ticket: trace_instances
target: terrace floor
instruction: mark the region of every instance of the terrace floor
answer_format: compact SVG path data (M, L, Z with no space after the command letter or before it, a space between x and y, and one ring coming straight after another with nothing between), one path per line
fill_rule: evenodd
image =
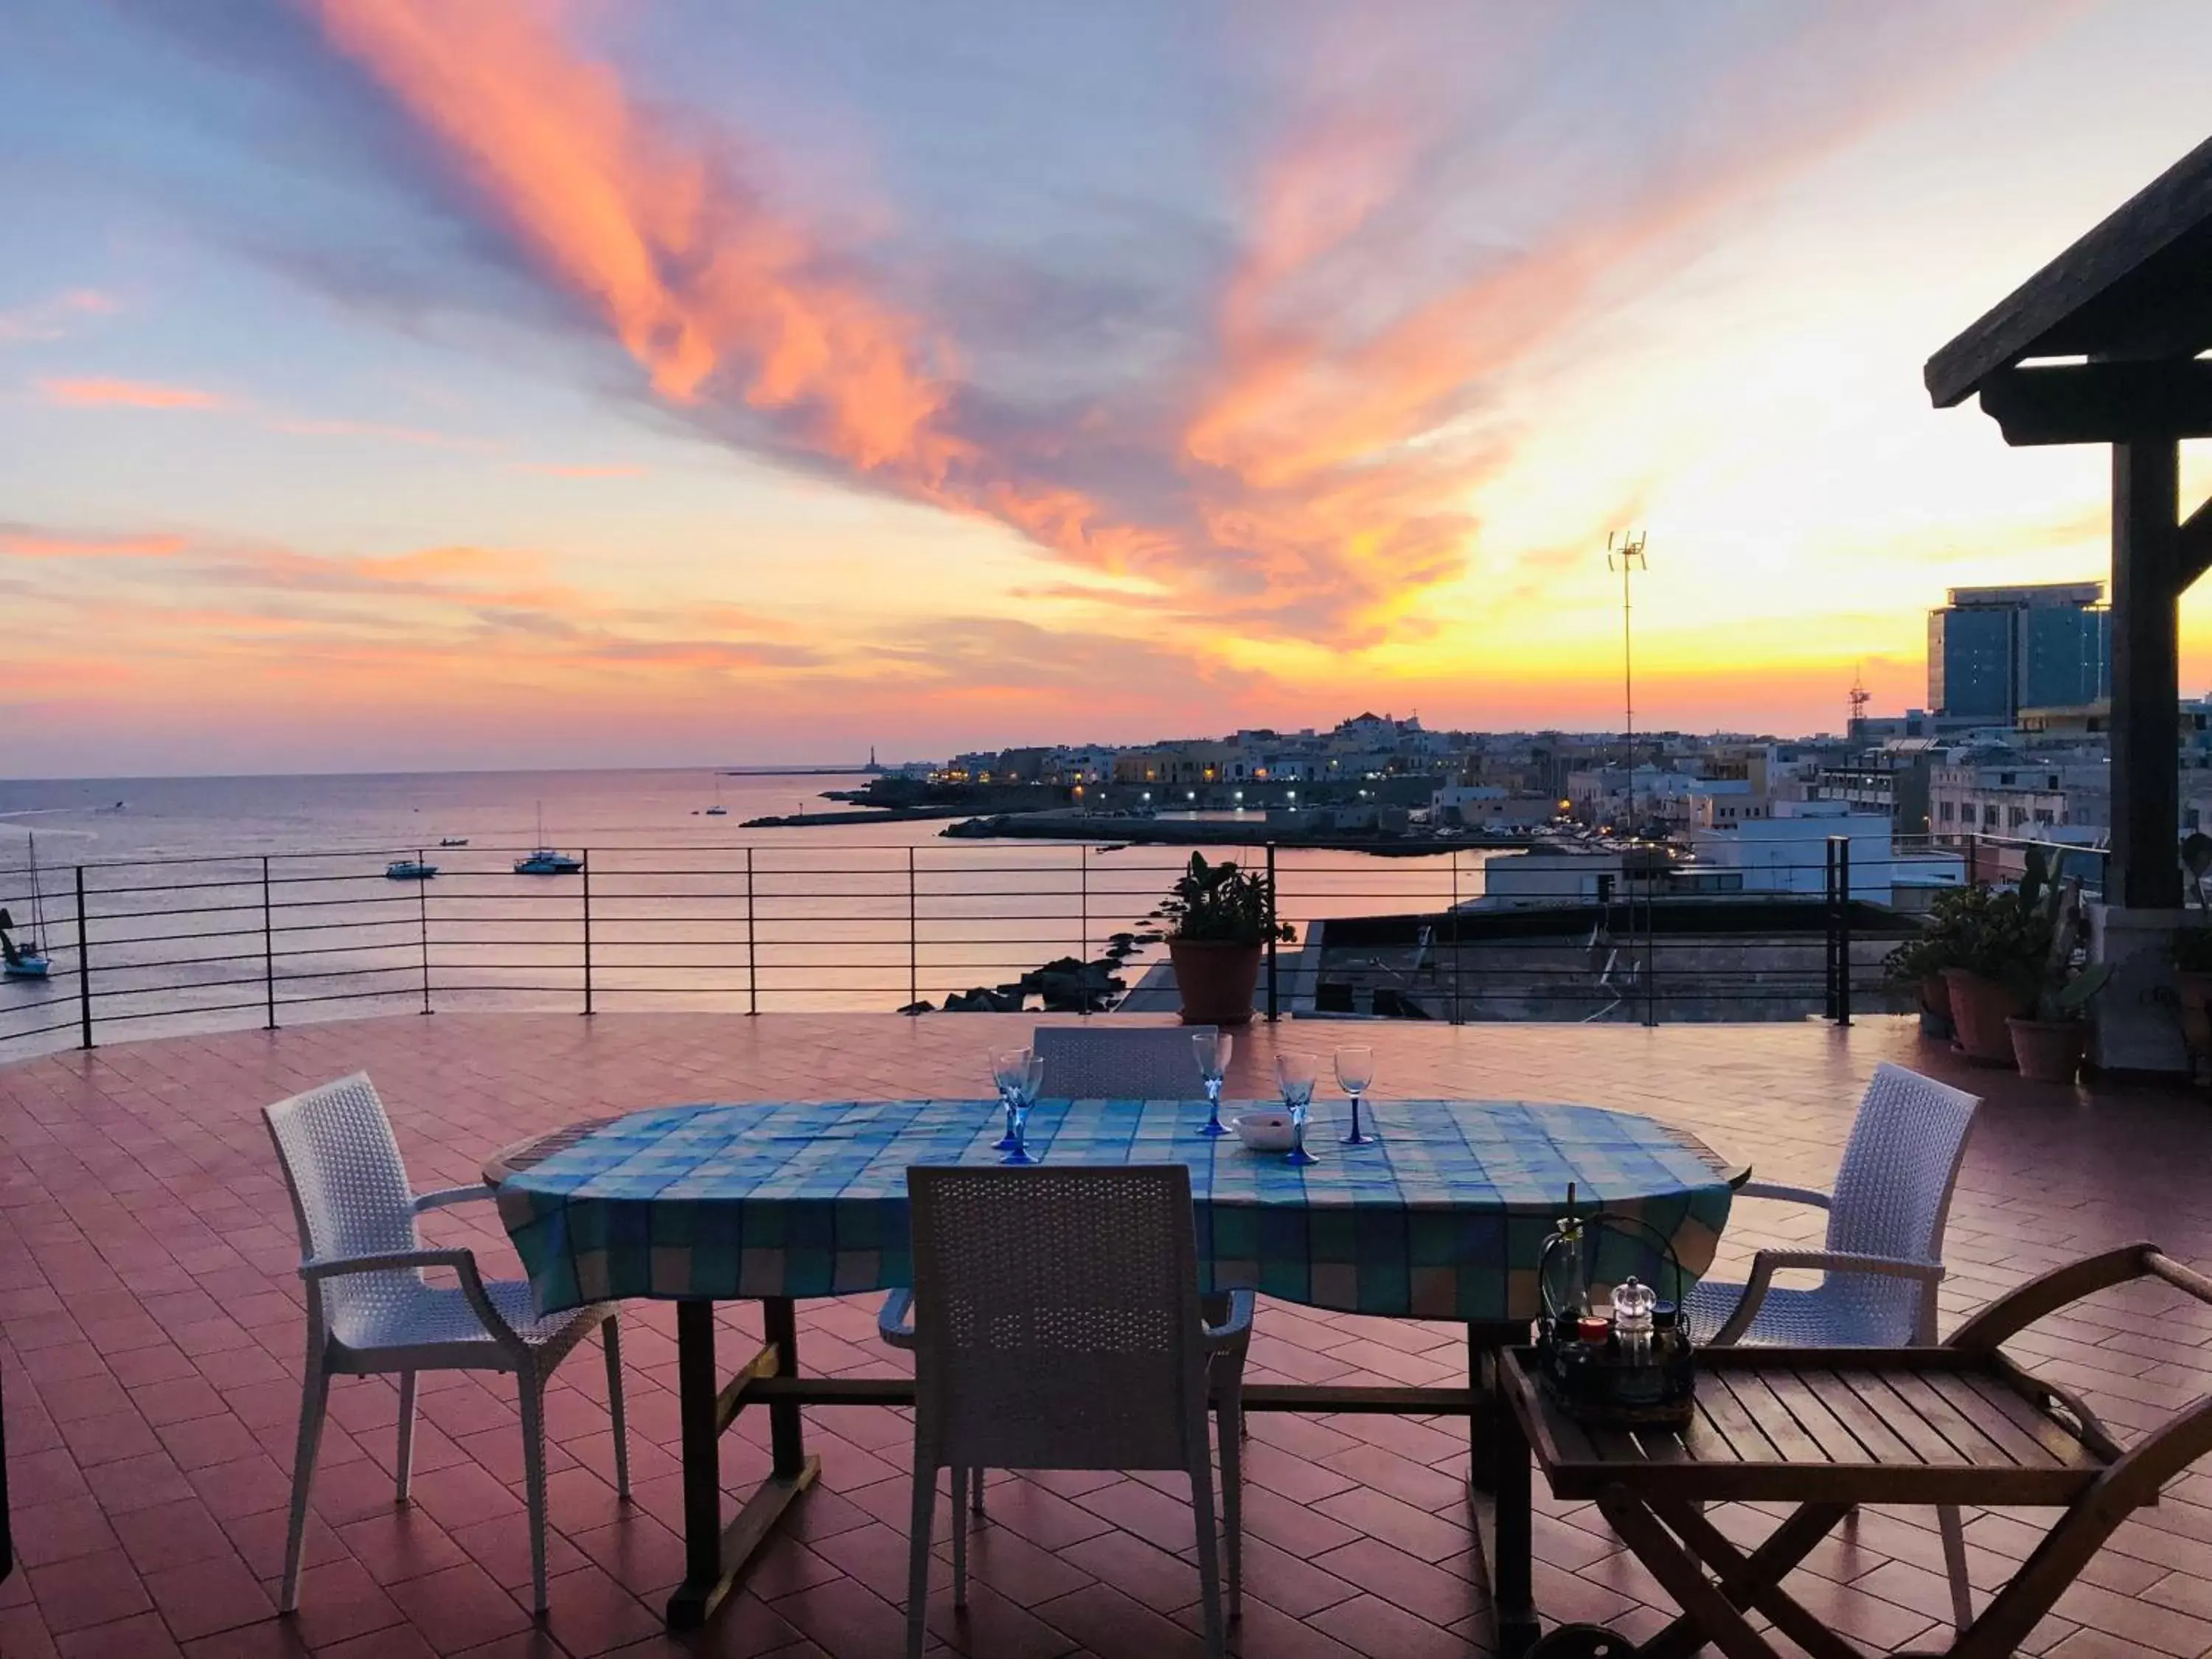
M615 1502L606 1420L587 1354L562 1368L550 1397L552 1613L532 1626L513 1395L469 1375L425 1379L413 1505L395 1510L388 1479L397 1392L381 1378L337 1382L318 1485L301 1613L274 1618L303 1333L292 1224L256 1109L320 1080L366 1068L387 1099L418 1188L466 1182L501 1144L579 1118L665 1101L977 1093L983 1055L1030 1022L1015 1017L438 1015L123 1044L0 1066L0 1349L19 1571L0 1587L0 1655L418 1659L422 1656L895 1655L902 1639L908 1421L875 1407L811 1413L825 1476L709 1632L680 1644L659 1633L659 1606L680 1572L672 1319L661 1304L625 1313L636 1504ZM2199 1094L2133 1084L2062 1089L1967 1069L1887 1018L1842 1032L1822 1026L1362 1026L1380 1058L1378 1093L1589 1100L1682 1122L1771 1179L1826 1185L1865 1078L1890 1058L1986 1093L1951 1223L1945 1322L2055 1262L2142 1236L2198 1262L2212 1259L2212 1109ZM1449 1423L1262 1414L1251 1421L1243 1654L1421 1658L1488 1650L1464 1487L1465 1441ZM965 1620L939 1595L929 1622L946 1650L994 1659L1085 1653L1163 1659L1199 1651L1189 1511L1168 1480L1044 1476L994 1480ZM2212 1652L2212 1470L2197 1469L2119 1533L2027 1648L2056 1657ZM2212 1318L2160 1287L2134 1288L2027 1334L2016 1346L2031 1364L2081 1389L2124 1433L2154 1423L2212 1386ZM1874 1653L1936 1640L1948 1605L1931 1514L1875 1511L1827 1542L1791 1582L1808 1606ZM1262 1304L1250 1375L1293 1380L1450 1382L1464 1376L1461 1332ZM1588 1508L1553 1504L1539 1487L1537 1600L1544 1614L1656 1628L1669 1604ZM886 1369L869 1297L802 1305L802 1365L833 1374ZM1818 1214L1744 1202L1723 1246L1723 1264L1817 1231ZM2038 1534L2014 1516L1978 1514L1967 1529L1978 1583L2001 1583ZM1344 1027L1287 1024L1241 1043L1231 1091L1257 1094L1276 1043L1328 1050ZM477 1245L500 1272L514 1264L489 1206L430 1216L434 1242ZM726 1443L732 1487L750 1486L767 1463L750 1414ZM1765 1518L1731 1509L1723 1522L1755 1534Z

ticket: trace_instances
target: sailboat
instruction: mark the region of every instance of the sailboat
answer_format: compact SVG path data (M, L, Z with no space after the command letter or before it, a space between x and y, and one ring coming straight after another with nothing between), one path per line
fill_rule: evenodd
M704 810L704 815L719 817L726 815L727 810L721 801L721 787L720 776L718 773L714 781L715 799L714 805Z
M542 801L537 806L537 845L526 856L515 861L514 868L515 873L528 875L562 875L580 872L584 867L584 859L559 851L547 845L544 834Z
M33 910L33 932L19 942L9 935L15 924L8 911L0 908L0 977L22 980L45 980L50 975L51 963L41 947L38 936L45 932L42 891L39 876L34 837L27 837Z

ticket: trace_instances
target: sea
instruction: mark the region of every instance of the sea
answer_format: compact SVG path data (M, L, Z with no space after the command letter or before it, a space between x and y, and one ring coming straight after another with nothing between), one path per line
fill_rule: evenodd
M1174 847L944 839L942 820L746 830L749 817L852 811L823 792L862 787L866 775L766 775L702 769L450 772L339 775L0 781L0 903L46 948L49 978L0 981L0 1058L79 1041L88 1008L99 1042L183 1031L428 1009L888 1011L980 986L997 986L1057 957L1097 958L1115 937L1157 931L1157 907L1189 854ZM1482 851L1409 859L1288 848L1277 854L1279 908L1296 927L1334 916L1437 911L1481 892ZM513 864L542 842L586 859L580 876L518 876ZM1121 971L1133 986L1165 951L1139 944ZM390 880L386 866L403 859L436 865L430 880ZM1253 812L1251 862L1263 860L1264 817Z

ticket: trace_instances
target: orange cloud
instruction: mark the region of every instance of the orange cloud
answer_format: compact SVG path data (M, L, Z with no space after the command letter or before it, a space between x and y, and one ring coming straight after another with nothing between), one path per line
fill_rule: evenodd
M152 410L216 410L224 406L221 397L204 391L154 383L102 378L47 379L38 382L39 389L48 402L66 407L127 407Z
M186 545L184 537L174 535L73 535L51 532L0 528L0 556L30 559L166 558L181 552Z
M836 270L808 233L731 184L706 156L667 140L635 116L613 72L571 52L549 25L546 9L516 0L477 0L460 7L427 0L318 0L326 33L454 153L481 195L564 286L598 308L662 397L688 405L726 382L753 408L787 413L811 447L861 469L927 483L939 480L958 447L933 428L945 393L928 372L914 324Z

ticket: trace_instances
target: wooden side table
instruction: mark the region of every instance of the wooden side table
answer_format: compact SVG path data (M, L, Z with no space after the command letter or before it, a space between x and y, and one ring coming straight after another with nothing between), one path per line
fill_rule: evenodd
M2142 1243L2059 1269L1991 1305L1942 1347L1893 1350L1727 1347L1700 1353L1694 1420L1680 1430L1597 1430L1576 1423L1540 1388L1531 1350L1515 1350L1501 1364L1501 1390L1555 1497L1595 1500L1613 1529L1683 1608L1682 1617L1640 1648L1594 1627L1569 1627L1534 1644L1527 1559L1504 1560L1504 1541L1528 1534L1501 1515L1497 1589L1506 1651L1558 1658L1635 1652L1656 1659L1684 1659L1708 1640L1731 1659L1776 1659L1776 1650L1744 1615L1754 1608L1813 1659L1860 1659L1856 1650L1786 1593L1782 1580L1856 1504L2045 1507L2063 1511L2045 1542L1946 1653L1954 1659L2002 1659L2015 1649L2120 1522L2212 1445L2212 1397L2186 1409L2127 1452L2075 1395L2020 1370L1997 1345L2028 1323L2097 1290L2153 1275L2212 1304L2212 1281ZM1727 1501L1790 1502L1801 1506L1758 1548L1746 1554L1704 1516L1702 1505Z

